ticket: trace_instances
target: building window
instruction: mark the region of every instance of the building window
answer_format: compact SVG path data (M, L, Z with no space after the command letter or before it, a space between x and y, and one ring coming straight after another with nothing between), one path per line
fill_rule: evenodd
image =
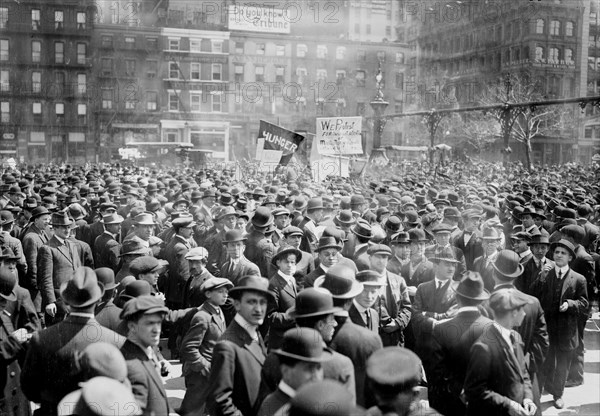
M285 45L276 45L276 56L285 56Z
M356 78L356 86L359 87L365 87L366 75L365 71L361 70L357 70L356 73L355 80Z
M190 108L192 112L200 112L201 110L201 92L190 92Z
M222 112L222 108L221 95L219 94L212 94L211 96L211 100L212 112Z
M341 85L343 84L346 77L346 71L344 70L336 70L336 83L337 85Z
M212 64L211 66L212 80L216 80L220 81L222 78L222 64L218 63L216 64Z
M104 48L112 48L113 46L113 37L108 35L103 35L101 39L101 46Z
M211 43L211 49L213 53L222 53L223 51L223 41L221 40L212 40Z
M305 44L297 44L296 49L296 53L297 57L305 57L308 50L307 45Z
M544 32L545 23L544 19L537 19L536 24L536 34L543 34Z
M265 49L266 47L264 43L258 43L256 47L256 54L259 55L265 55Z
M401 52L396 52L396 63L403 64L404 64L404 54Z
M190 52L201 52L201 49L202 39L190 39Z
M279 83L281 83L285 82L285 67L281 66L277 66L276 68L275 66L275 81Z
M54 18L55 30L59 30L63 29L64 21L64 12L61 10L55 10L54 14Z
M5 39L0 39L0 61L8 61L9 59L9 40Z
M125 59L125 70L126 76L135 76L136 72L136 63L135 59Z
M386 60L386 52L384 51L377 51L377 57L379 62L385 62Z
M41 91L41 72L35 71L33 71L31 76L32 84L32 92L35 93L40 93Z
M559 49L555 47L551 47L549 50L548 58L548 62L551 63L558 63L559 59Z
M168 49L171 50L179 50L180 46L180 39L178 38L169 38L168 43Z
M366 61L366 51L362 49L358 49L357 52L357 61Z
M112 58L102 58L101 61L101 72L103 76L110 76L112 73Z
M392 30L391 26L387 25L385 29L385 36L387 37L391 37L392 34Z
M129 92L127 97L125 101L125 109L128 110L135 110L137 102L136 96L136 92Z
M336 60L344 60L346 57L346 47L342 46L338 46L336 49Z
M157 109L157 101L158 93L156 92L150 91L152 92L147 92L146 97L147 95L146 103L147 101L147 110L150 111L156 111Z
M9 92L10 90L10 84L9 71L5 70L1 70L0 73L0 91L5 92Z
M169 62L169 79L178 79L180 78L179 69L179 65L175 62Z
M66 79L65 74L64 72L55 72L55 85L61 89L64 89L65 87L65 83Z
M55 52L54 50L55 59L55 63L58 64L63 64L64 62L64 43L62 42L55 42L54 46Z
M118 24L119 22L119 7L111 7L111 24Z
M146 70L147 70L146 74L148 78L153 78L156 76L158 65L158 61L156 60L147 60L146 63Z
M6 7L0 7L0 29L6 28L7 27L8 19L8 8Z
M569 48L566 48L564 52L564 59L567 64L572 64L574 63L573 56L573 50Z
M240 83L244 82L244 65L235 65L234 68L234 80L236 83Z
M78 43L77 46L77 64L82 64L82 65L86 63L86 58L87 52L86 54L87 49L85 43Z
M535 53L535 57L536 61L542 61L544 58L544 48L540 46L536 46Z
M158 39L154 37L147 37L146 40L146 44L147 50L154 51L158 49Z
M78 120L81 122L85 122L86 117L87 113L87 104L82 103L78 103L80 104L77 104L77 112Z
M124 38L125 44L125 48L128 49L135 49L136 40L135 37L131 36L127 36Z
M65 103L56 103L55 106L55 114L57 117L61 117L64 116L65 111L64 104Z
M41 14L39 9L32 9L31 12L32 30L36 31L40 29L40 24Z
M307 76L308 72L306 68L302 67L297 67L296 70L296 82L301 85L303 84Z
M566 23L565 32L566 36L570 36L569 37L573 36L574 30L574 23L569 21L567 22Z
M316 76L317 82L324 81L322 82L326 82L327 78L327 69L320 68L316 70Z
M39 63L41 60L41 41L33 41L31 42L32 54L32 58L31 58L33 63Z
M196 62L192 62L190 65L190 79L193 80L200 80L201 78L201 64Z
M0 103L0 122L5 123L10 123L10 103L6 101L4 101Z
M264 66L256 66L255 69L255 81L258 82L264 82Z
M556 36L560 35L560 21L556 20L552 20L550 23L550 34L554 36Z
M171 111L179 111L179 98L177 93L175 92L169 92L168 95L168 110Z
M113 105L113 90L111 89L102 89L102 109L112 109Z
M244 54L244 43L242 42L235 42L235 53L238 54Z
M404 88L403 87L404 81L404 74L402 73L396 73L395 76L395 88L400 89Z
M86 74L79 74L77 75L78 93L81 95L85 94L87 90L87 81Z
M317 45L317 52L316 52L318 60L319 59L327 59L328 51L327 46L325 45Z
M85 30L86 28L86 13L84 12L78 12L77 15L76 19L77 23L77 29L80 30Z
M394 105L394 112L398 114L403 112L403 101L397 100L395 100Z
M32 112L34 116L34 119L37 123L39 120L35 120L37 118L41 118L42 112L42 107L41 102L33 102L32 105Z

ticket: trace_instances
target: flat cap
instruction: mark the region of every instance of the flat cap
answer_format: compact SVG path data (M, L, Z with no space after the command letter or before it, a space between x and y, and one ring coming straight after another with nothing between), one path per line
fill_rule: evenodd
M528 296L514 288L509 288L505 289L501 289L493 292L489 299L489 304L492 310L496 313L510 311L516 309L533 302Z
M151 256L143 256L135 259L130 263L130 270L134 276L138 276L142 274L158 271L161 267L161 265L155 257Z
M217 289L221 287L226 287L229 289L233 287L233 283L229 279L216 277L211 277L202 284L200 288L201 292L205 292L205 291Z
M373 244L368 248L367 253L367 254L371 256L379 254L380 255L386 255L391 256L392 252L390 247L384 244Z
M373 353L366 362L366 373L368 378L375 383L376 387L389 388L400 390L405 390L413 387L419 384L421 380L421 362L418 356L410 350L401 347L391 346L379 350Z
M203 247L196 247L191 249L185 254L184 258L188 260L203 260L208 258L208 251Z
M121 319L127 320L141 313L141 314L145 315L157 313L168 313L169 309L164 305L164 301L157 296L147 295L142 295L126 302L120 314Z

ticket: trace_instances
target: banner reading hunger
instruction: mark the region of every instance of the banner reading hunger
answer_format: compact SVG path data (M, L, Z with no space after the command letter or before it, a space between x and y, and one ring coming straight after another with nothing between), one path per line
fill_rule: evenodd
M257 142L257 150L256 159L266 163L272 163L277 162L278 165L286 166L295 152L299 147L300 143L304 140L304 136L262 120L261 119Z

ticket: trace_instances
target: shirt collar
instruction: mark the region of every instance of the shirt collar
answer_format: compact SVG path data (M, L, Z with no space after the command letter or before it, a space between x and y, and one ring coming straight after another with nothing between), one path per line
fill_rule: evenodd
M519 253L519 256L521 259L529 255L530 254L532 254L531 250L528 248L527 250L521 253Z
M324 266L324 264L320 263L319 266L325 273L328 271L329 267Z
M234 319L250 336L254 341L258 341L259 339L257 330L258 326L251 324L243 317L242 317L239 313L235 315Z
M511 337L511 333L512 331L502 326L495 321L493 321L493 324L495 328L499 331L502 337L510 348L512 348L512 342L510 338Z
M116 234L114 234L106 230L105 229L104 233L114 238L116 237Z
M241 257L239 258L230 258L230 261L235 265L237 265L239 262L241 258Z
M295 390L287 384L282 380L281 380L278 385L278 387L280 390L291 398L293 398L295 395Z
M458 309L457 313L464 312L479 312L479 309L475 306L465 306Z
M293 285L294 283L294 277L292 276L287 275L281 272L281 270L278 270L278 275L284 279L288 284Z
M356 309L362 314L364 314L364 312L369 308L365 308L361 305L354 299L353 298L353 303Z
M93 313L74 312L71 312L70 311L69 316L81 317L90 319L94 319L94 317L95 317Z
M436 288L438 287L440 283L442 283L442 287L449 281L447 280L441 280L436 277L434 278L435 282Z
M560 268L559 268L555 266L555 271L557 278L559 275L559 271L562 272L561 275L561 279L565 277L569 269L569 266L567 265Z
M54 236L60 243L64 245L65 243L66 245L66 239L63 239L59 237L55 234Z

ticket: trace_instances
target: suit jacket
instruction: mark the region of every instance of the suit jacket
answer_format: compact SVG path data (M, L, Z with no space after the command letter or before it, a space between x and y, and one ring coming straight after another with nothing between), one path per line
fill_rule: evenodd
M324 268L323 270L319 264L312 272L305 276L304 277L299 283L299 289L307 288L315 286L314 285L314 283L318 277L323 276L325 273Z
M255 416L259 403L260 376L266 353L266 349L259 333L259 343L253 342L249 333L234 320L227 328L213 349L212 366L209 381L210 388L207 406L211 415L219 416L224 415L234 415Z
M480 256L474 261L472 270L480 274L484 283L484 287L488 292L492 291L495 285L495 282L493 278L494 272L493 261L488 263L485 256Z
M587 250L591 252L596 250L595 244L596 240L600 237L600 229L597 225L593 224L587 219L581 219L583 220L578 220L578 224L584 228L585 234L584 238L581 243Z
M524 265L525 264L531 259L533 258L533 254L531 253L530 253L523 257L520 257L520 264Z
M112 299L110 301L106 302L99 303L96 308L95 315L97 321L103 326L112 330L116 332L121 322L120 314L122 309L115 305Z
M255 275L260 276L261 271L258 266L243 255L235 266L232 272L228 269L230 269L231 260L227 260L221 267L221 277L229 279L235 286L241 277L248 275Z
M205 295L200 289L203 283L210 278L214 277L207 269L203 268L202 272L199 274L194 274L189 277L184 289L184 293L183 297L184 303L184 307L188 308L191 307L199 307L203 304L206 299Z
M93 244L94 249L93 251L95 264L97 268L106 267L112 269L116 274L118 271L120 260L120 245L113 235L105 232L98 236Z
M313 255L310 253L305 251L301 251L302 256L300 260L296 265L296 273L293 274L297 282L303 277L315 270L315 264Z
M269 280L269 286L268 290L273 294L273 298L269 297L267 312L267 318L269 329L267 343L269 350L280 348L284 332L289 329L294 327L295 321L287 316L286 311L295 305L296 301L297 289L291 285L281 276L278 273Z
M89 245L94 246L96 239L104 233L104 225L100 221L96 221L89 225ZM127 231L127 228L123 226L122 229L122 236L126 235ZM122 217L126 218L126 215Z
M207 268L214 276L221 277L219 275L222 265L226 262L228 258L223 242L225 235L225 231L223 228L219 233L215 227L213 234L209 232L207 238L204 240L203 245L208 251Z
M63 245L54 235L46 244L39 249L38 262L38 286L42 296L42 302L43 306L56 302L60 298L59 291L61 284L69 280L75 270L79 267L84 265L84 254L81 246L68 238Z
M412 321L416 339L418 340L425 336L429 337L432 333L434 322L454 317L458 309L454 292L450 287L454 283L450 280L446 281L439 291L436 288L436 283L434 279L418 286L413 305Z
M381 339L378 334L372 332L355 324L347 317L336 316L335 318L338 323L334 336L330 344L330 348L346 356L354 363L357 404L364 407L366 401L365 392L366 370L366 362L372 353L383 347Z
M14 237L13 237L7 232L2 231L0 234L0 246L6 246L10 247L15 255L19 257L17 261L17 269L19 282L26 282L25 278L27 274L27 263L21 241Z
M255 230L253 230L247 235L246 248L244 255L248 260L258 266L261 276L269 276L269 269L271 264L271 260L275 253L274 245L261 233Z
M542 273L532 286L532 294L539 299L546 321L550 343L554 345L561 351L569 351L575 349L579 344L577 324L579 318L587 312L589 305L587 291L587 284L584 277L570 269L562 279L562 281L558 281L555 269L551 269L548 273ZM568 302L568 309L564 312L559 312L558 308L554 308L553 301L552 286L555 284L562 284L561 295L559 305L564 302Z
M128 377L131 384L131 389L135 398L142 410L142 415L149 416L169 415L169 407L167 395L163 384L163 380L145 351L139 346L127 339L120 350L127 363Z
M466 408L460 397L466 375L466 371L470 358L471 347L478 339L484 331L493 322L478 311L465 310L460 312L453 318L434 327L433 332L434 339L432 345L431 370L428 381L429 388L428 397L431 406L443 414L454 415L465 415Z
M40 415L55 414L58 403L67 394L77 389L80 378L78 366L75 359L76 355L89 345L96 342L107 342L119 348L124 344L125 338L99 324L95 319L76 316L67 316L63 321L34 334L30 341L28 350L21 375L21 385L24 393L30 401L41 403Z
M164 288L166 300L175 304L179 304L183 305L184 301L184 292L186 284L189 278L189 268L188 261L185 256L191 247L190 242L176 235L169 242L160 252L160 257L169 263L169 274Z
M462 251L458 248L451 245L449 247L453 252L455 257L458 261L454 275L452 280L460 281L465 273L467 269L466 264L465 257ZM425 248L425 256L429 259L433 258L440 249L438 245L434 244Z
M519 334L513 331L516 341L515 351L509 346L495 326L490 325L471 349L471 356L467 370L464 388L468 403L467 410L467 415L484 415L489 416L508 415L508 407L512 400L522 405L525 398L533 400L531 381L525 367L522 343Z
M48 242L48 237L45 231L40 230L33 224L31 224L22 240L23 244L23 249L27 264L27 269L26 278L21 282L19 282L21 286L31 291L37 289L37 262L39 249Z
M473 232L466 245L465 246L464 240L465 232L463 231L452 241L453 245L458 248L463 252L466 266L467 270L473 270L473 266L475 259L483 255L484 254L483 249L481 236L481 232L477 231Z
M266 396L259 409L257 416L272 416L280 409L291 400L291 397L282 391L282 390L278 388L267 396Z
M204 369L210 371L212 358L213 349L221 335L225 332L226 326L225 321L219 315L216 307L205 301L192 318L189 327L182 340L180 353L183 364L183 375L187 377L195 373L199 374Z
M395 331L388 334L380 327L379 332L384 346L403 346L404 342L404 331L410 321L412 310L412 306L405 280L400 276L389 271L385 271L385 276L387 285L381 289L385 291L385 296L379 296L374 305L373 308L377 310L381 321L385 318L395 321L399 328Z
M418 287L420 284L434 279L435 275L433 268L433 264L426 257L422 257L424 258L414 267L410 262L402 266L400 275L405 279L407 286L411 286Z
M582 275L587 281L587 285L588 293L594 293L596 286L596 280L595 263L592 257L585 249L582 245L578 244L575 248L576 257L571 261L570 266L572 270Z
M380 320L378 312L374 308L369 308L370 318L370 322L366 322L364 314L361 314L353 303L350 307L348 311L349 317L352 321L356 325L367 329L377 334L379 333L379 320Z
M80 240L70 237L68 241L76 245L77 245L82 253L83 261L83 266L88 267L93 269L95 268L94 263L92 251L91 247L86 243Z
M515 279L514 284L517 289L524 293L532 295L530 288L539 275L542 269L542 265L538 265L536 262L536 258L532 257L524 265L524 270L522 274ZM553 261L546 258L543 259L544 263L549 263L553 265Z

